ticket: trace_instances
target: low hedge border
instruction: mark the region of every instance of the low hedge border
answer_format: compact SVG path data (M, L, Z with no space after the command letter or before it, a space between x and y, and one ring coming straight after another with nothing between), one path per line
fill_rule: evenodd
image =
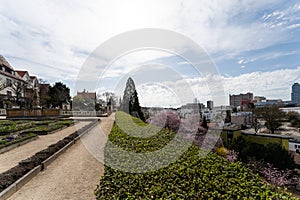
M1 152L1 149L8 147L12 145L21 143L26 140L36 137L38 136L35 134L31 134L25 137L17 140L14 140L5 144L0 145L0 149L0 153L2 153L4 152Z
M8 143L2 146L0 146L0 154L4 153L13 149L20 146L30 142L38 138L38 135L33 135L35 136L27 137L27 138L20 141L19 139L17 142L16 142L12 144Z

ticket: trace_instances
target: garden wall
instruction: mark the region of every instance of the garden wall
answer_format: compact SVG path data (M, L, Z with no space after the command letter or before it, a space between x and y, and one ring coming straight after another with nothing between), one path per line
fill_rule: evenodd
M60 110L56 109L8 109L6 110L7 118L22 118L39 117L55 117L60 115Z

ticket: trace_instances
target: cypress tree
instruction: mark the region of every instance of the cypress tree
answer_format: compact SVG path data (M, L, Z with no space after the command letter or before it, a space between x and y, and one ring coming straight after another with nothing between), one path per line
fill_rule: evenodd
M135 90L135 85L133 80L129 77L126 83L126 86L124 92L121 108L123 111L133 116L140 118L141 120L145 121L145 119L139 103L139 101L136 89Z

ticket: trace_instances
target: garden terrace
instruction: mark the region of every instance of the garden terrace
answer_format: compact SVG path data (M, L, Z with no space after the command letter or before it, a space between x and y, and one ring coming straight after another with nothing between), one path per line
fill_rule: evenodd
M14 166L4 171L0 174L0 192L4 190L26 174L28 172L36 167L41 165L41 169L43 169L42 161L43 162L49 158L67 145L73 144L75 140L77 140L80 136L91 128L98 123L98 120L93 120L95 121L85 122L79 124L81 128L77 130L74 129L66 134L66 136L54 143L52 143L41 150L38 150L34 153L29 156L28 155L22 159L18 159L18 163ZM73 126L69 128L74 128ZM11 153L10 151L6 153Z
M258 174L254 174L240 162L230 162L214 153L209 153L205 156L199 156L207 151L202 150L195 146L190 146L181 156L179 159L168 166L157 170L150 171L143 173L132 173L121 171L106 165L104 175L95 191L96 198L99 199L194 199L296 199L284 191L274 187L261 180ZM164 130L159 131L156 135L148 138L143 138L131 137L119 128L124 124L115 123L113 128L109 136L109 141L106 145L104 150L105 160L106 164L114 161L116 165L122 166L126 160L113 159L110 154L115 145L131 152L149 152L159 149L163 146L167 145L174 136L174 133ZM129 120L130 116L120 112L116 112L116 121L124 121ZM138 131L137 126L132 125L132 130L130 126L126 126L126 130L134 132L137 134L148 134ZM135 125L139 125L146 126L143 122L134 118ZM177 151L175 146L172 152L165 152L164 158L169 155ZM152 126L149 126L149 132Z

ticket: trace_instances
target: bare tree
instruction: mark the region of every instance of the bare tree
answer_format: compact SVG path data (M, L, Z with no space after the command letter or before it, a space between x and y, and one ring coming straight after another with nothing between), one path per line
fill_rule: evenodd
M23 95L24 93L24 92L27 87L27 83L22 81L13 81L11 85L9 86L11 89L12 93L14 93L15 97L16 104L20 106L21 106L22 93Z
M265 126L270 130L272 134L274 134L276 129L280 126L281 126L281 121L285 118L286 114L281 110L280 110L278 106L273 105L262 108L258 108L254 109L254 113L257 117L261 118L266 121Z
M39 78L38 81L40 84L46 84L47 82L48 81L41 78Z

